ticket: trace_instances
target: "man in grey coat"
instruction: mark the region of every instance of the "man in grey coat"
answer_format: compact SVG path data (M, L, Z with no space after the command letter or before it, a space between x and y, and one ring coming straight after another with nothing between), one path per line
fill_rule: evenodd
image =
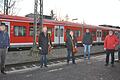
M0 28L0 65L1 73L6 74L5 71L5 60L8 49L9 45L10 47L10 42L8 32L7 34L5 25L1 25Z

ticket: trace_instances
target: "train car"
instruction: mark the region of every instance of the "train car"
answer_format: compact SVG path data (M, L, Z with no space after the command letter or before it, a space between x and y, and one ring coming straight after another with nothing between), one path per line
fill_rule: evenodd
M87 28L90 29L90 33L91 32L93 37L94 43L102 43L104 41L105 37L108 33L108 30L120 31L120 29L116 28L113 28L101 26L96 26L92 25L84 24L75 23L66 21L60 21L50 20L44 19L43 22L43 28L45 25L48 29L48 33L50 34L51 38L52 44L56 46L65 45L66 39L66 30L69 30L67 29L74 31L74 33L77 38L78 43L81 43L83 35L84 35L85 31ZM34 19L32 18L22 17L18 16L2 15L1 13L0 17L0 21L1 23L6 25L7 26L7 30L9 34L10 38L10 48L14 48L27 47L32 47L33 43L33 27ZM38 37L39 31L37 28L38 31L36 32L38 33L37 35L37 39L36 43L38 41ZM38 25L39 27L39 22Z

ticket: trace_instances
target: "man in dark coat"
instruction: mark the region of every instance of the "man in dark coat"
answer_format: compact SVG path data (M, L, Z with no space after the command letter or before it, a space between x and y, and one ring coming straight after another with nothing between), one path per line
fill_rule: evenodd
M48 34L47 31L47 27L43 27L43 31L40 33L39 38L39 46L41 57L41 61L40 59L41 63L41 69L43 66L43 64L46 68L47 66L47 56L46 55L48 54L49 40ZM51 44L50 43L50 45L51 45Z
M82 42L82 43L84 47L84 60L86 63L86 52L88 52L88 64L90 64L90 49L92 45L93 39L92 41L92 36L89 30L90 29L86 29L86 32L83 37Z
M5 71L5 60L8 49L9 45L10 47L10 42L8 32L7 34L5 25L1 25L0 28L0 56L1 60L0 58L1 62L0 60L1 64L0 62L1 73L6 74Z
M68 52L67 57L67 61L68 65L71 57L72 54L72 63L75 64L75 59L72 49L73 46L76 47L77 47L77 41L73 33L73 31L67 31L66 35L67 37L66 41L67 51ZM73 41L73 44L72 43Z

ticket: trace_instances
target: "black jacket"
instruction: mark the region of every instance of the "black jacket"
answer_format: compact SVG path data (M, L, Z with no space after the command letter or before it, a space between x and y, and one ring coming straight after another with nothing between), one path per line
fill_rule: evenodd
M91 45L93 41L92 36L90 33L85 33L82 40L82 43L86 45Z
M67 37L66 40L66 46L68 50L72 50L72 47L75 46L77 46L77 41L74 35L73 40L70 34L67 34L66 37ZM73 45L72 44L73 41Z
M48 34L47 33L46 38L43 32L42 31L39 35L39 40L38 44L39 42L39 47L43 48L40 50L40 54L43 55L47 55L48 53L49 40Z
M10 41L9 36L7 32L0 31L0 48L5 48L10 47Z

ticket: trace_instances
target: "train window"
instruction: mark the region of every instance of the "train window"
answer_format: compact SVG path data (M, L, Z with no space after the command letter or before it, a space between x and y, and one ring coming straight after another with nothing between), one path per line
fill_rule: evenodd
M30 36L33 36L33 27L30 27L29 30L30 32Z
M108 33L107 32L103 32L103 36L106 36Z
M26 36L26 28L22 26L15 26L14 29L14 35L17 36Z
M115 31L115 33L114 33L117 37L118 35L118 31Z
M96 36L96 32L94 30L92 33L92 36Z
M58 37L59 35L59 31L57 27L55 30L55 36Z
M34 34L33 35L34 31L33 27L30 27L29 30L30 33L28 34L31 36L35 35ZM37 27L37 37L39 34L39 27Z
M102 32L98 31L97 32L97 37L101 37L102 36Z
M74 31L75 36L78 37L81 35L80 31Z
M63 29L60 29L60 37L63 37Z
M102 32L99 33L100 37L102 37Z
M48 33L51 37L52 33L52 28L48 28Z

